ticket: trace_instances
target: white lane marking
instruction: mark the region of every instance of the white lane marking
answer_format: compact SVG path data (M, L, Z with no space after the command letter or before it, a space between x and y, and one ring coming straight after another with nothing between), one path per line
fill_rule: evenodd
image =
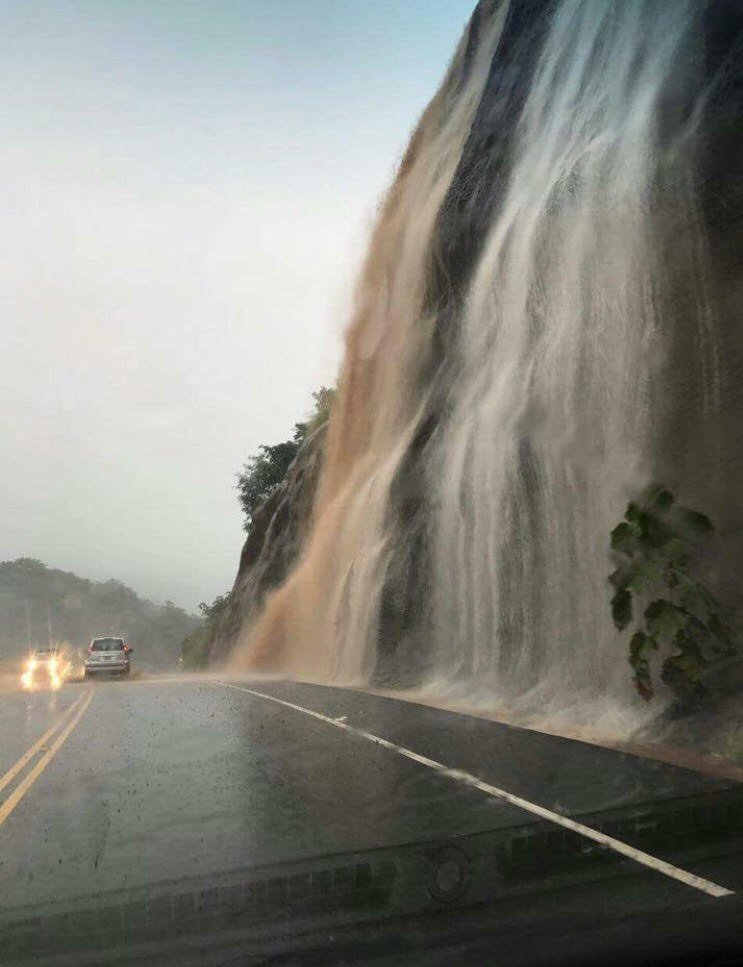
M577 833L655 871L716 898L732 895L734 891L686 871L650 854L637 849L624 842L537 804L482 781L472 774L451 768L441 763L361 729L349 725L339 719L334 719L315 711L245 687L222 681L218 684L262 698L307 715L368 740L445 775L450 778L477 789L488 795L505 801L525 811Z

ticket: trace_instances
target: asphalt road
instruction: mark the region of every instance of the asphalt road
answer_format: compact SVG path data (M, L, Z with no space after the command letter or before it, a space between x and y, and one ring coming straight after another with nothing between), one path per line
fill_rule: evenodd
M81 964L80 946L90 946L92 961L159 940L157 934L201 932L207 915L210 936L229 923L235 954L263 955L280 934L284 953L303 936L345 937L356 927L409 915L438 928L493 902L514 930L538 916L562 923L569 914L615 922L634 913L684 916L687 910L723 909L743 891L743 867L737 835L743 826L742 787L683 769L484 720L358 692L297 683L178 678L69 684L57 692L5 693L0 704L0 920L17 960L51 955ZM189 948L194 963L205 962L205 947ZM592 829L608 842L591 840Z

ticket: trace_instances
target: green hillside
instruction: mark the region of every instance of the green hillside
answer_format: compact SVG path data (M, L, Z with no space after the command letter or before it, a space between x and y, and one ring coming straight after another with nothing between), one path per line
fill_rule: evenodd
M50 568L35 559L21 558L0 563L0 659L14 659L25 653L32 644L48 642L50 624L53 641L77 648L86 646L93 636L111 634L121 635L134 646L137 664L141 667L164 667L177 661L182 641L198 626L198 619L169 602L161 606L139 596L119 580L96 582L81 578L72 573Z

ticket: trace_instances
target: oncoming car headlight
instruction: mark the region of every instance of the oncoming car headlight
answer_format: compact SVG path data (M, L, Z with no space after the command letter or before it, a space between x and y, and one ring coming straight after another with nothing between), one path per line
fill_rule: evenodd
M21 683L23 688L30 689L33 685L33 678L36 667L36 660L31 656L26 663L24 672L21 678Z

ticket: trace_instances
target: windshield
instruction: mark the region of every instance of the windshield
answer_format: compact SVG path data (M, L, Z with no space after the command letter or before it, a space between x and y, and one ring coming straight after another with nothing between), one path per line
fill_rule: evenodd
M694 953L714 965L743 959L743 774L743 0L236 0L12 1L1 5L0 387L0 933L4 962L77 964L496 964L506 967L665 964Z

